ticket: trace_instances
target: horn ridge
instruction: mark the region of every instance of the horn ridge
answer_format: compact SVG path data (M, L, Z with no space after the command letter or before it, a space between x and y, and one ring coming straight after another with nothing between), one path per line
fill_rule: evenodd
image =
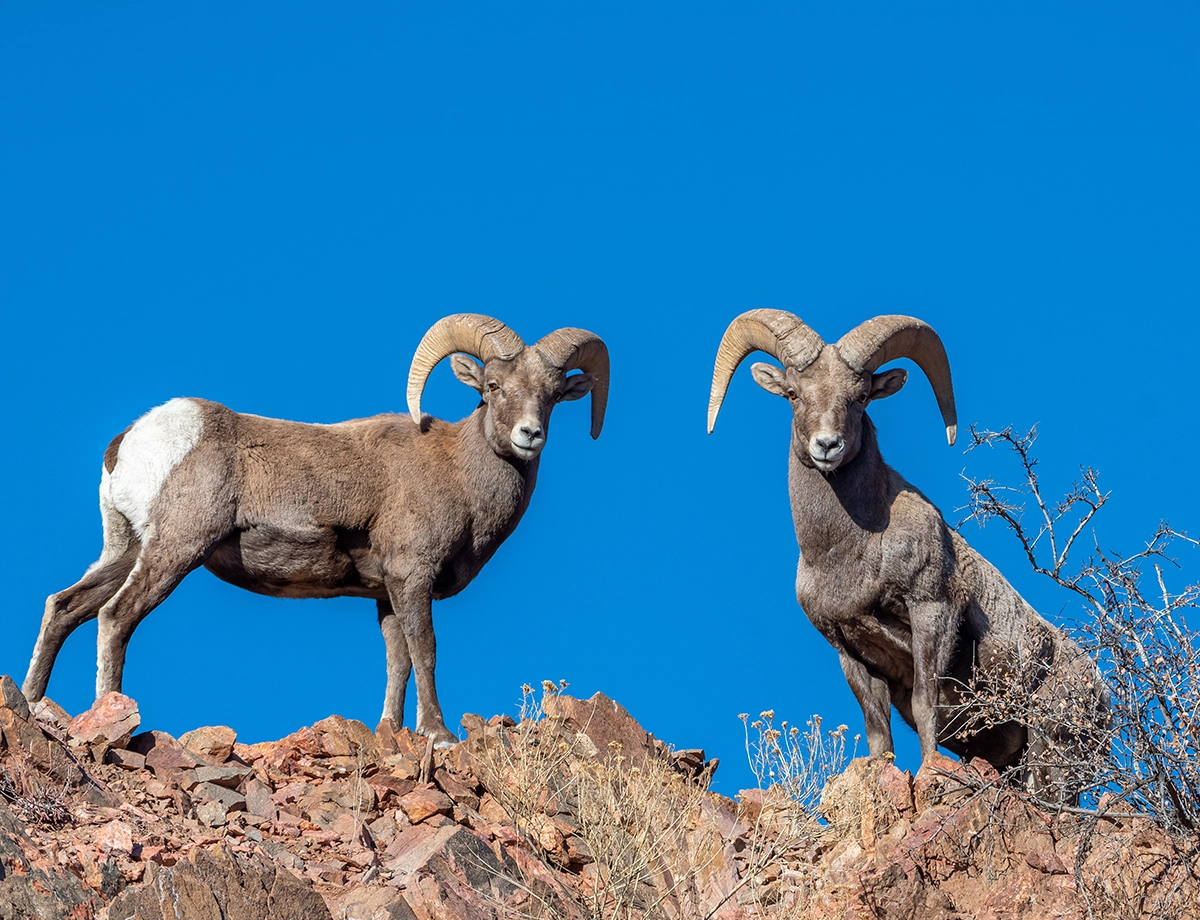
M548 334L538 341L534 346L552 365L559 368L565 373L578 369L592 376L595 381L591 393L591 438L598 438L603 426L607 405L610 375L610 360L607 347L601 338L588 330L572 327L564 327Z
M801 319L788 311L760 308L744 312L732 321L722 337L715 360L708 412L708 433L712 432L729 384L736 369L747 356L755 351L763 351L786 366L802 370L816 360L824 346L823 340Z
M484 363L494 359L512 360L525 348L523 340L503 322L482 314L462 313L448 316L438 321L427 331L418 345L410 367L407 391L407 401L410 414L414 422L419 425L421 417L420 400L429 375L438 363L451 354L460 352L468 354Z
M901 315L884 315L867 320L843 336L836 344L838 352L850 367L860 373L872 373L885 363L904 357L913 360L921 369L931 384L945 425L949 444L955 444L957 429L957 417L949 363L943 342L930 325L914 317Z

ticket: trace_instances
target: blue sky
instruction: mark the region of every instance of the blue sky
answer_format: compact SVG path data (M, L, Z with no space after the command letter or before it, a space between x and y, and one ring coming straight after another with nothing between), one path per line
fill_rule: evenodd
M0 294L8 327L0 373L10 401L2 473L10 484L0 669L22 679L47 594L71 585L100 552L97 480L106 443L142 412L177 395L203 396L252 413L323 422L403 409L407 368L419 336L443 314L491 313L530 341L561 325L585 326L606 339L614 362L608 419L600 441L588 439L586 402L559 408L530 510L516 532L467 591L436 606L440 695L452 728L461 712L512 712L523 682L565 678L579 696L604 690L667 742L721 756L720 790L751 785L737 713L769 708L798 723L814 713L861 730L861 715L830 649L805 620L792 592L796 551L785 487L789 411L739 371L713 437L704 434L712 356L728 320L752 306L793 310L829 340L876 313L913 313L938 329L951 357L961 425L1039 427L1047 488L1064 489L1081 462L1095 466L1115 498L1095 528L1103 546L1128 550L1162 518L1199 530L1192 361L1200 318L1200 7L1194 3L416 4L47 4L0 3ZM141 703L144 724L177 734L202 724L230 724L248 742L278 737L334 712L376 724L384 686L383 651L370 601L279 601L246 594L198 571L140 626L131 646L124 689ZM1009 472L1000 459L946 447L931 390L917 373L901 395L873 407L885 457L956 520L966 495L959 476ZM95 675L95 623L74 634L60 657L48 693L73 713L90 705ZM1074 614L1071 598L1034 578L1002 531L964 532L1047 615ZM469 414L476 400L440 366L422 406L450 420ZM539 603L515 609L508 598L533 577ZM916 736L900 730L900 764L916 768Z

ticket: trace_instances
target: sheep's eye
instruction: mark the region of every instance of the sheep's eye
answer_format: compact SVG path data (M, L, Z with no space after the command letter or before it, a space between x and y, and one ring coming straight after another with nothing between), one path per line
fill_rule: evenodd
M787 391L787 399L793 399L797 398L797 394L795 390L790 387Z
M494 381L492 381L487 384L487 388L488 392L497 392L501 389L498 383Z
M561 401L565 393L561 390L556 390L553 394L553 400L556 402Z

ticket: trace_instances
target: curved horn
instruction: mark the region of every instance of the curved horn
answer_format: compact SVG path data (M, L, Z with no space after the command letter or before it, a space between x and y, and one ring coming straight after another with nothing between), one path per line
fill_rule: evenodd
M754 351L763 351L786 366L802 370L816 359L824 346L823 340L801 320L792 313L774 309L754 309L741 314L732 321L722 337L715 360L708 412L708 433L712 432L729 384L736 369L745 358Z
M606 345L598 336L586 330L568 327L549 333L533 346L553 365L567 373L577 368L593 377L595 382L591 391L591 435L594 440L599 437L605 417L609 385L610 360Z
M903 357L913 360L922 370L932 385L946 428L948 443L953 445L956 439L957 419L949 364L945 349L937 333L926 323L916 318L900 315L885 315L868 320L844 335L835 346L845 361L856 371L873 373L877 368L890 361Z
M451 354L462 352L470 355L485 363L493 359L510 360L517 356L525 346L521 338L501 321L481 314L463 313L445 317L428 330L417 347L410 369L407 392L407 403L413 421L419 425L421 417L420 402L429 374L438 363Z

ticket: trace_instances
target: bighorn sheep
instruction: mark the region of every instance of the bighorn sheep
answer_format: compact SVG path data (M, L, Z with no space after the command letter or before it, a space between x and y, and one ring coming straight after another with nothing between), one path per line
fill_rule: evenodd
M1018 657L1039 664L1025 676L1028 692L1068 693L1102 724L1110 701L1097 668L1071 640L1037 614L997 570L948 527L935 505L883 461L866 407L870 401L895 394L908 379L904 369L876 370L888 362L905 356L918 364L931 382L952 445L957 427L949 364L940 339L928 324L906 316L883 316L868 320L829 346L794 314L759 308L738 316L725 331L716 357L708 413L710 434L735 369L752 351L764 351L785 366L755 363L750 373L761 388L790 400L793 416L789 471L789 489L799 553L796 595L810 621L837 650L846 679L862 707L870 752L874 757L892 751L891 704L918 733L923 759L935 752L939 744L966 758L980 756L1002 769L1018 764L1035 734L1012 720L963 736L965 689L980 664L1001 665ZM1055 682L1045 679L1054 668Z
M406 392L411 418L392 413L329 425L297 423L238 413L200 399L175 399L152 410L109 443L99 486L104 532L103 554L76 585L49 597L23 690L31 702L43 697L54 661L66 637L83 622L99 617L97 695L120 689L127 646L135 627L193 570L202 565L222 579L253 592L279 597L357 596L375 599L386 648L387 678L383 717L400 726L409 672L416 665L417 730L439 742L450 741L434 686L435 644L430 602L461 592L514 529L529 504L554 405L591 394L591 436L599 437L607 404L610 362L604 341L584 329L560 328L529 347L506 325L485 315L461 314L442 319L425 334L413 358ZM480 392L481 403L466 419L452 424L420 414L420 398L434 365L449 356L457 379Z

